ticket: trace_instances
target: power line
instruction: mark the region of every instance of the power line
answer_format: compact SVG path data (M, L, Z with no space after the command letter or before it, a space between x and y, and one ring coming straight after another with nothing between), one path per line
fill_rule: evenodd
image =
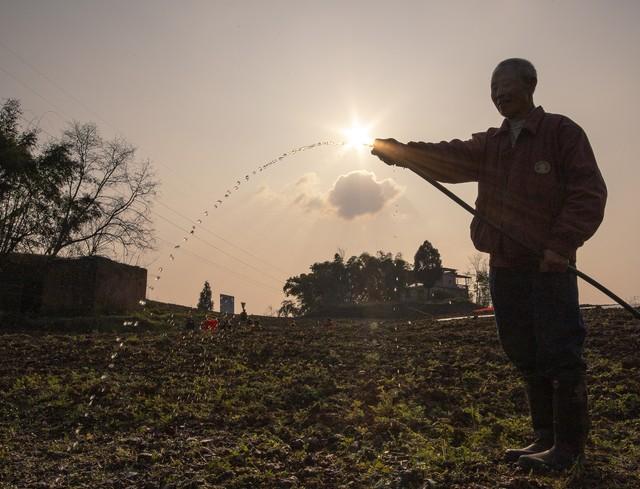
M1 66L0 67L0 71L4 72L8 76L18 83L26 88L58 111L64 113L68 118L73 119L65 111L61 109L55 104L43 96L37 91L31 87L31 86L14 75Z
M181 252L186 254L191 255L201 260L223 269L233 274L243 278L252 283L269 290L276 291L282 293L282 290L274 287L271 285L266 284L230 268L220 264L208 258L202 256L198 254L184 248L180 248ZM158 240L173 247L174 243L163 238L157 237Z
M29 90L58 111L62 112L66 115L68 119L72 120L73 118L63 110L58 108L55 104L42 95L28 84L1 66L0 65L0 70L17 82ZM65 94L81 105L86 110L86 106L75 98L67 94L67 92L61 89L58 84L52 81L33 66L25 61L22 57L13 52L11 49L7 48L5 44L0 42L0 45L15 56L41 76L42 76ZM155 161L155 163L167 169L181 181L186 190L189 190L190 183L183 179L181 175L168 165L163 163L160 161ZM102 120L105 124L113 129L117 133L121 132L111 124L93 111L88 110L90 113L96 115L98 119Z
M20 55L8 47L0 40L0 45L16 57L27 66L85 109L100 119L117 133L119 131L115 127L94 111L90 109L78 99L69 93L58 84L26 60ZM0 66L0 70L25 87L57 110L61 111L71 119L69 115L26 83L7 70ZM282 273L286 273L259 257L224 238L201 226L199 227L208 232L214 236L248 255L266 264ZM230 254L197 236L197 238L221 252L247 266L254 269L267 276L279 282L280 280L261 270ZM162 202L158 198L156 201L170 210L193 223L195 222ZM174 170L167 165L157 162L174 173ZM46 131L41 129L41 130L53 138L55 137ZM24 117L21 118L31 125L32 121L27 121ZM162 216L155 214L162 218Z
M55 139L56 138L47 131L39 126L40 120L39 118L38 123L38 125L35 125L36 131L41 131L43 132L53 139ZM26 118L21 114L20 113L19 117L30 126L33 124L33 120L29 120Z
M215 233L207 228L203 226L201 222L195 221L187 216L186 216L158 199L154 201L158 203L172 212L177 215L188 221L192 224L197 224L199 229L204 231L208 233L244 253L260 261L269 266L275 270L286 275L288 273L275 265L272 264L260 257L256 255L234 243Z
M221 268L231 273L241 277L261 287L271 290L282 291L270 285L265 284L235 270L220 264L209 259L201 256L191 251L181 247L181 251L184 253L189 254L199 259ZM267 274L260 270L220 249L214 245L197 236L192 235L206 244L252 268L274 280L280 283L280 280ZM183 231L189 233L187 230L165 217L151 210L152 213ZM174 243L159 237L156 237L156 239L174 247ZM21 115L21 119L30 124L30 121ZM53 137L51 134L44 130L43 131L51 137ZM149 266L153 264L157 259L147 265ZM169 208L166 204L165 207Z
M111 124L97 113L89 108L81 101L37 68L18 53L10 48L0 39L0 45L23 63L55 87L61 92L81 106L85 110L103 122L117 133L118 129Z
M186 233L191 235L195 238L201 241L207 245L242 264L279 283L284 283L281 279L275 277L246 262L241 259L234 256L211 243L204 239L192 233L195 227L190 230L184 228L178 224L155 211L151 210L150 212L156 216L167 222Z
M193 234L194 238L198 239L204 243L248 267L253 269L279 283L283 283L281 280L249 264L212 244L200 237ZM246 278L250 278L245 275L211 261L187 250L183 249L184 253L189 253L217 266L219 266L235 274ZM176 223L154 211L151 210L152 213L186 233L191 234L190 230L185 229ZM156 201L171 211L191 222L196 223L176 210L156 199ZM201 226L199 228L207 231L232 245L232 243ZM253 280L256 283L273 290L279 290L257 281ZM20 114L21 119L29 124L32 122L30 121ZM42 128L41 130L53 138L53 136ZM172 245L174 244L160 238L159 238L158 239ZM246 253L250 254L250 252L243 250Z

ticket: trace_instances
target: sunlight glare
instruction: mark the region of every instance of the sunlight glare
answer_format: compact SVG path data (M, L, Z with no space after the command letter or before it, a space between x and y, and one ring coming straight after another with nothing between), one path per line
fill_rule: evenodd
M360 126L352 126L351 128L343 130L343 133L346 139L346 145L349 147L353 147L372 146L373 139L368 133L368 129L364 127Z

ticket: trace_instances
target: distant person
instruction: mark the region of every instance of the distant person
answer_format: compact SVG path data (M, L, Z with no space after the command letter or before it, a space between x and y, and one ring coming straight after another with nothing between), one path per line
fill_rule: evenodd
M220 328L223 329L228 329L231 325L232 317L228 313L224 313L221 318L220 321Z
M247 322L248 316L246 310L246 304L245 302L241 302L242 311L239 316L239 319L242 324L246 324Z
M568 264L576 264L576 250L595 233L603 218L607 191L586 134L578 125L565 116L547 113L532 102L538 76L534 67L528 60L513 58L499 62L491 77L491 99L504 119L500 127L474 134L471 139L436 143L412 142L404 145L393 139L375 140L372 153L388 164L406 167L417 173L445 183L478 182L477 210L480 215L539 250L539 256L520 246L476 217L471 224L471 237L476 248L490 254L490 287L500 341L507 355L522 375L526 386L534 434L534 443L524 448L507 451L505 458L527 469L564 469L584 459L584 449L589 429L583 348L586 330L579 310L577 277L567 271Z
M196 325L191 310L189 310L185 321L185 329L188 330L194 330L196 329Z

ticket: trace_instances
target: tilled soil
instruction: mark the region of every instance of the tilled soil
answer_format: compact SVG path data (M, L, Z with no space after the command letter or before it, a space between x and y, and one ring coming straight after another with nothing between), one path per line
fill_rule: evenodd
M337 320L332 327L309 320L268 319L259 328L244 326L211 334L184 331L93 334L0 334L0 487L5 488L430 488L506 489L579 488L640 488L640 324L617 310L595 310L586 313L590 331L587 345L592 423L587 465L562 474L531 475L501 461L504 448L530 442L525 397L514 369L509 365L498 344L493 319L462 320L450 322L416 321Z

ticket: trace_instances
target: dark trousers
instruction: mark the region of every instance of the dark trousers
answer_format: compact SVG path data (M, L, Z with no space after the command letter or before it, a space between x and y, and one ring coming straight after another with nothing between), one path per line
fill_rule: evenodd
M569 273L522 271L493 267L490 271L490 287L500 342L506 354L526 380L538 378L555 379L561 377L578 377L584 375L586 365L583 359L583 347L586 331L579 309L577 277Z

